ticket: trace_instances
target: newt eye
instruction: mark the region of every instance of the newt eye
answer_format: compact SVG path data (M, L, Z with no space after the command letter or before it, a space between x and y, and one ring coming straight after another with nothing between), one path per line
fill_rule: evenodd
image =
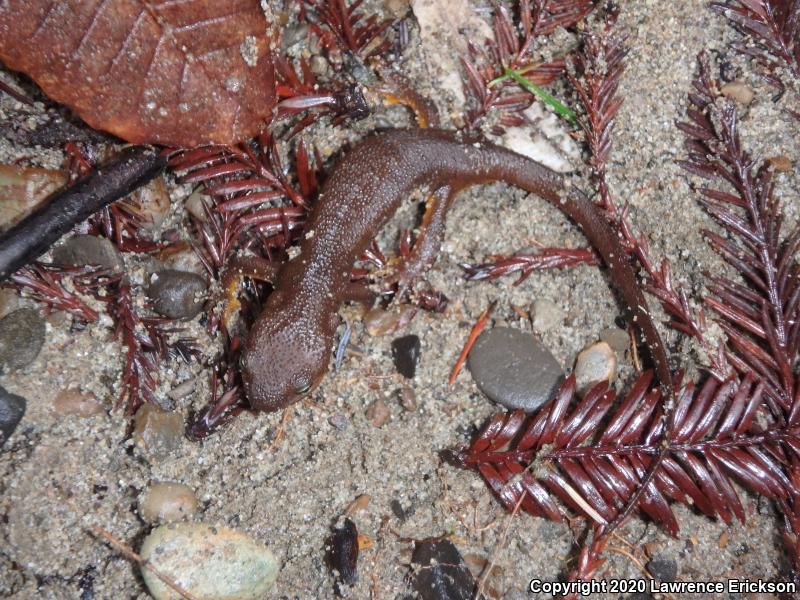
M311 389L312 385L310 381L304 380L297 383L295 387L296 393L300 395L304 395L308 393Z

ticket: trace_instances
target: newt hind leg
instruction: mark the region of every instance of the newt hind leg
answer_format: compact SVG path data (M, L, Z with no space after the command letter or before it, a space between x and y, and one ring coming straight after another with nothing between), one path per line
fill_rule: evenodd
M455 193L451 186L443 186L434 190L427 199L425 211L419 229L419 233L410 252L387 278L388 283L397 285L396 297L403 297L432 265L435 261L440 251L444 239L447 213L452 203Z

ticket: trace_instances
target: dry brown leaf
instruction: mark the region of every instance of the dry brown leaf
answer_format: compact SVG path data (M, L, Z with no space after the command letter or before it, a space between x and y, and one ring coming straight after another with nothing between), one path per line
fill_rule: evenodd
M273 22L268 22L258 0L6 0L0 3L0 58L9 68L25 72L53 99L72 107L88 124L135 143L157 143L172 146L190 146L205 142L232 143L256 134L276 101L270 42L275 39Z

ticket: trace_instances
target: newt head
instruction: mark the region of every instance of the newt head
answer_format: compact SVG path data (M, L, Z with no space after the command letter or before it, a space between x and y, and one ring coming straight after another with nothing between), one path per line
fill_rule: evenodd
M282 409L302 399L317 387L326 373L331 353L332 339L306 318L299 318L290 310L278 308L274 311L264 311L252 327L242 354L241 365L245 393L253 410L270 412Z

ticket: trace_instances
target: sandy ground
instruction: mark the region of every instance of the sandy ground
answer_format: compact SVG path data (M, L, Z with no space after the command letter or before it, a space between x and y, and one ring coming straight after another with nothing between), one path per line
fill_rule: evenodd
M445 315L420 314L404 332L420 335L423 354L413 387L420 408L404 412L394 394L404 383L391 364L390 337L368 337L353 307L341 312L353 325L353 347L339 372L330 374L311 400L289 409L282 439L276 439L282 414L244 415L219 434L199 443L184 440L166 460L151 460L128 437L129 424L119 411L113 411L123 350L103 322L74 335L63 325L48 325L47 341L37 360L25 370L0 377L3 387L28 399L28 414L0 454L0 596L11 598L147 598L137 566L86 533L86 526L97 523L136 548L150 529L136 511L140 496L152 481L177 480L195 489L201 505L196 519L236 527L267 543L282 563L274 598L332 598L334 581L323 560L328 528L356 496L369 493L372 502L354 517L359 529L376 542L359 560L360 581L350 593L353 598L397 598L404 594L411 539L451 533L463 555L489 556L507 531L506 544L495 557L504 574L494 585L505 599L525 598L530 578L555 578L565 571L573 540L569 528L522 515L511 522L476 475L441 464L437 451L462 445L495 407L478 391L467 371L449 388L446 377L473 322L491 300L498 300L495 321L530 330L530 324L516 315L511 306L529 307L536 298L550 299L565 311L566 321L540 337L567 369L578 353L620 314L603 273L591 267L535 275L516 288L509 279L491 283L464 283L458 263L477 261L489 253L510 253L535 241L556 245L584 244L579 232L542 201L500 184L464 192L449 218L451 235L427 280L452 301ZM618 26L629 35L630 52L621 88L627 100L619 114L609 176L617 200L631 203L633 223L648 234L655 254L669 257L678 281L701 294L701 271L721 267L703 244L697 225L709 225L674 160L681 156L681 135L673 125L682 115L697 52L705 47L718 52L756 90L755 100L744 112L742 137L755 154L798 156L798 140L788 132L789 119L780 112L788 99L773 103L771 91L748 64L727 50L733 33L698 0L625 2ZM780 569L779 519L767 501L742 493L749 521L730 528L675 506L682 533L673 540L651 524L636 520L619 532L628 542L677 562L679 580L716 580L731 577L776 578ZM78 385L97 394L109 411L88 419L54 417L50 407L57 391ZM191 377L200 377L198 391L176 403L181 415L206 403L204 368L171 363L161 375L163 391ZM332 149L385 122L399 123L407 118L394 109L358 124L347 134L318 128L307 132L309 139L323 135ZM798 168L777 177L779 193L793 220L800 209ZM432 93L429 64L413 39L407 67L424 94ZM641 578L638 565L619 553L609 552L601 577ZM367 406L383 398L393 411L388 423L376 429L365 416ZM3 145L4 163L22 155L33 165L59 158ZM456 110L447 98L433 96L446 116ZM693 349L682 344L680 361L692 365ZM403 520L389 508L393 500L403 505ZM333 416L347 423L341 431L330 423ZM81 596L89 578L94 594ZM172 219L184 218L176 202ZM589 187L582 173L577 173L578 184Z

